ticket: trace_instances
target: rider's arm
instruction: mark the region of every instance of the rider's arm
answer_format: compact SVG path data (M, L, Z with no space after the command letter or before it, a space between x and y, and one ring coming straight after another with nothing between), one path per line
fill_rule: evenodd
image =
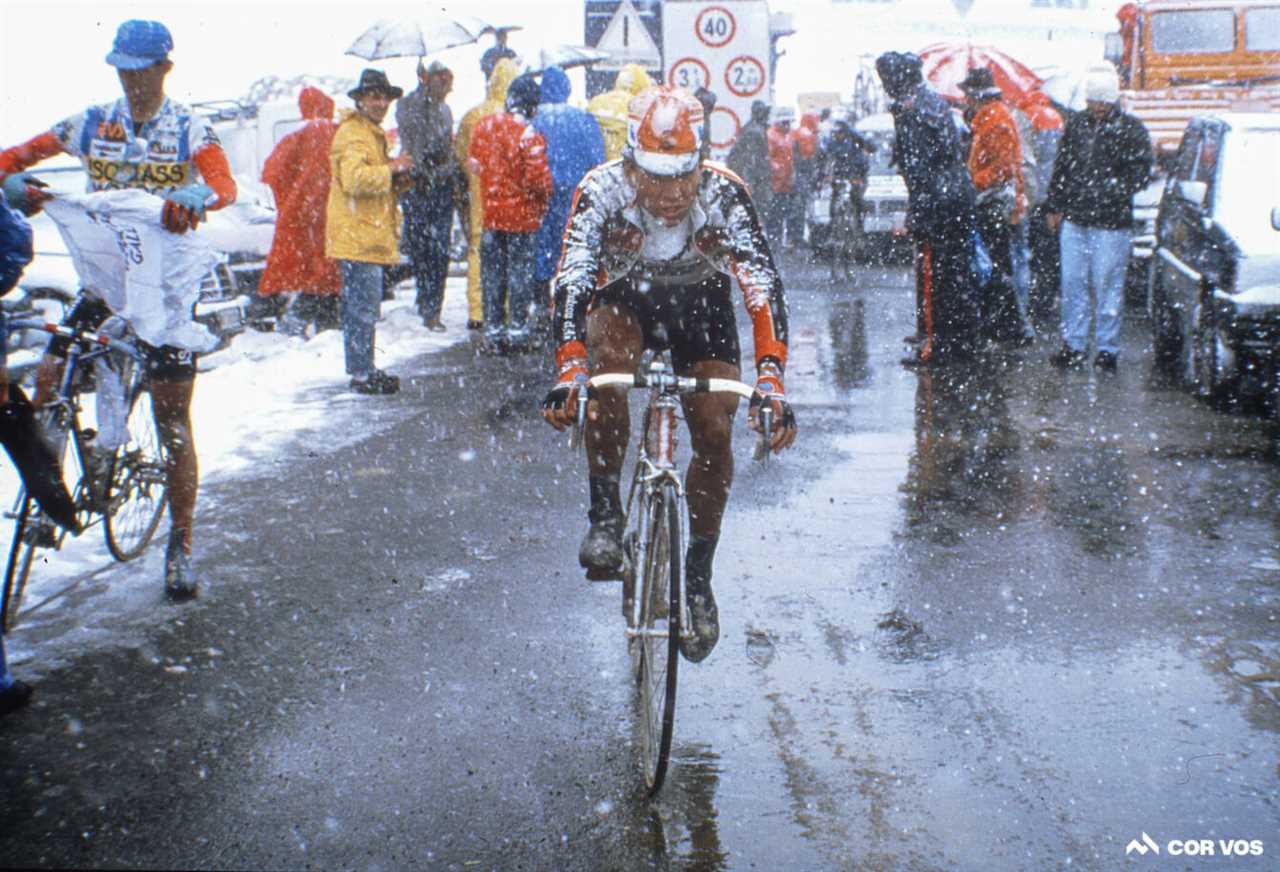
M47 131L23 143L0 152L0 180L10 174L22 171L46 159L66 150L61 139L52 131Z
M220 145L210 144L202 147L193 154L193 160L204 182L217 196L216 202L206 206L211 210L220 209L234 202L237 196L237 187L225 154Z
M727 187L724 204L726 223L724 244L734 276L742 290L745 306L752 320L754 345L757 368L767 359L772 360L780 370L786 367L787 355L787 314L783 284L754 206L744 187L726 178L721 180Z
M558 368L563 367L565 360L586 359L585 329L586 309L601 277L602 265L601 253L609 211L607 205L608 193L604 188L613 176L607 164L588 173L575 192L562 244L562 253L553 283L554 309L554 335L557 347Z

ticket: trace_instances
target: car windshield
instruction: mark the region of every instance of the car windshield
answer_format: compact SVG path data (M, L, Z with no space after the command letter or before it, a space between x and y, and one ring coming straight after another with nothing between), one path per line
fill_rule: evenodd
M1219 10L1173 11L1156 13L1151 18L1151 35L1152 47L1155 52L1166 54L1194 54L1231 52L1234 47L1234 12L1228 9Z
M1215 219L1230 233L1245 254L1270 254L1280 250L1280 234L1270 226L1271 210L1280 204L1280 129L1267 130L1245 130L1229 134L1225 145L1215 204Z

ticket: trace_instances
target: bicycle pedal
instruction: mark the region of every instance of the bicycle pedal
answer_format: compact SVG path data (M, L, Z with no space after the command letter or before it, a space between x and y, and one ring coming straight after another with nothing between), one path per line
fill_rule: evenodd
M45 522L27 527L22 540L28 544L43 548L52 548L57 546L57 531L52 523Z

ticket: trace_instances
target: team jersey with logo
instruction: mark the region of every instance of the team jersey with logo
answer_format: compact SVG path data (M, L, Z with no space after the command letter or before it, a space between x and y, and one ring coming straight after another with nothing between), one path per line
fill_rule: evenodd
M55 125L52 129L64 151L82 160L88 177L88 192L125 189L141 189L160 195L201 180L194 158L195 153L206 146L221 146L217 134L204 118L192 113L189 108L166 97L158 113L135 130L126 99L120 98L113 103L94 106Z

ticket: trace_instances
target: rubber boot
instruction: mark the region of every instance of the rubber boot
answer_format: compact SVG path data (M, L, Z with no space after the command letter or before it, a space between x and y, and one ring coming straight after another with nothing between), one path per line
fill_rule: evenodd
M589 478L591 506L588 513L590 527L580 546L579 559L581 566L587 570L588 578L595 580L619 579L623 561L622 535L625 524L617 480L593 476Z
M711 584L713 557L718 540L691 536L685 559L686 596L690 617L690 636L681 635L680 644L681 652L686 659L692 662L700 662L708 656L717 644L719 636L718 611Z

